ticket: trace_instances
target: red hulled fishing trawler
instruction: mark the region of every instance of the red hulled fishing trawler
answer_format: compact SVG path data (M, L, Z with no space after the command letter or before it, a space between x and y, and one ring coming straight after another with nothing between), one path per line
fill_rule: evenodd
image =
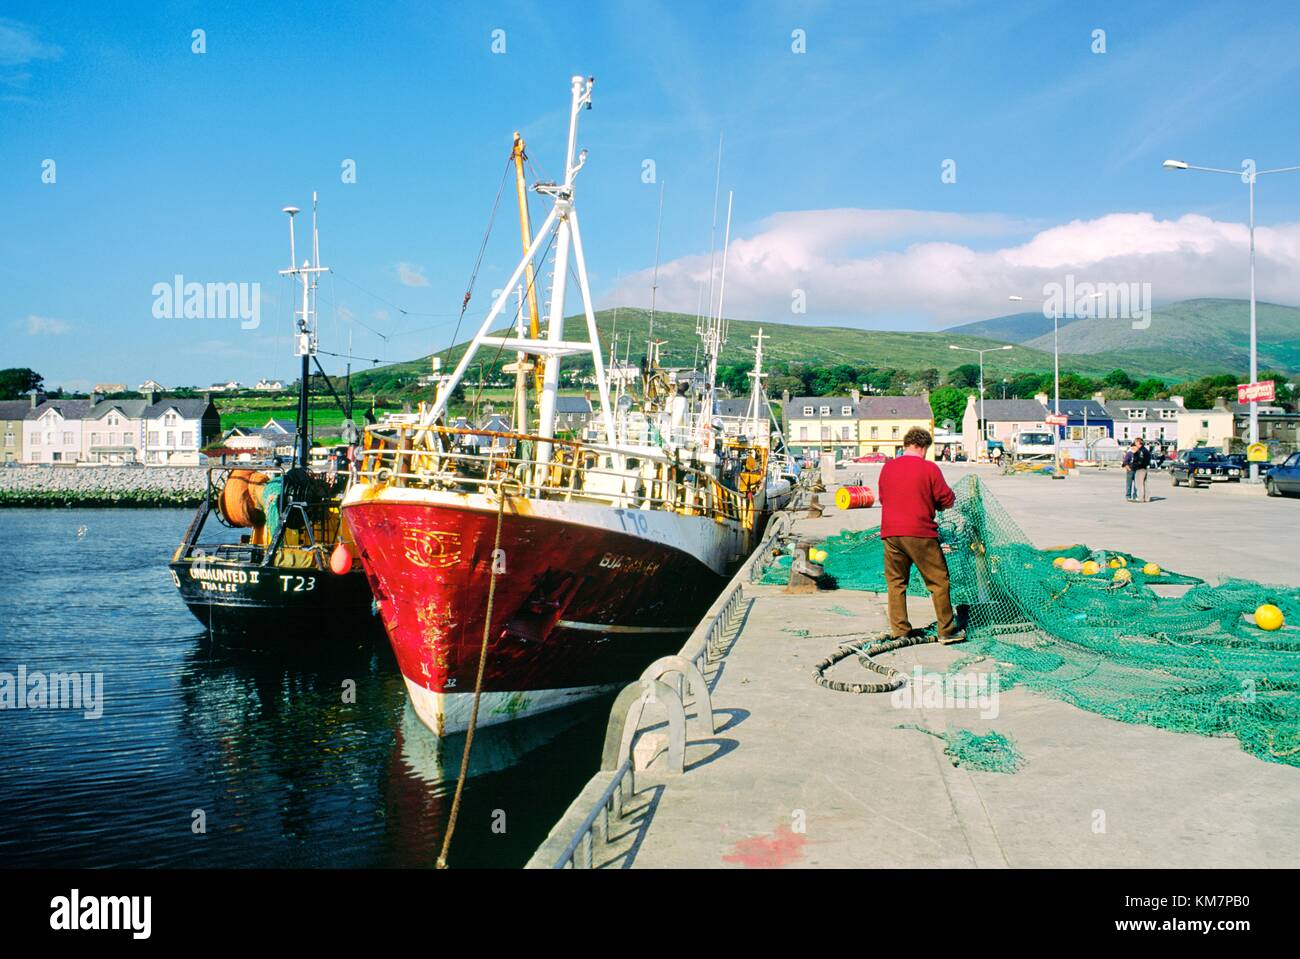
M660 368L653 340L641 369L640 396L611 395L593 310L575 196L575 181L587 157L574 151L580 113L591 104L592 80L573 78L564 181L534 187L553 207L534 237L521 191L524 254L451 375L442 379L436 401L368 428L359 470L342 504L417 716L439 736L467 729L484 650L479 727L572 704L634 680L656 657L678 650L759 536L770 503L768 412L731 425L714 414L717 354L726 334L721 312L727 259L724 245L717 309L700 324L709 369L684 376ZM513 432L454 426L447 405L480 349L515 357L516 397ZM599 406L590 428L571 438L557 431L557 397L564 358L576 358L592 368ZM553 281L544 333L532 289L534 261L545 247L553 252ZM563 309L572 264L586 325L578 337L566 337ZM490 333L514 293L518 306L513 330ZM538 381L535 418L526 392Z

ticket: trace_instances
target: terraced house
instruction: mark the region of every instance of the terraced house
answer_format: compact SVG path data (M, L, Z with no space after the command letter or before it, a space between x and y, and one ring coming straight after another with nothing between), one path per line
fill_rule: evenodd
M901 452L903 439L910 428L920 427L934 435L933 414L927 395L902 395L898 396L865 396L856 403L858 422L859 454L880 453L892 458ZM927 450L927 458L934 459L936 447L932 444Z
M807 396L791 398L784 402L787 427L785 431L787 443L794 455L814 455L824 452L833 452L837 458L858 456L858 418L856 397L829 397Z
M42 394L32 394L31 407L25 414L24 423L25 439L22 462L46 464L76 463L82 458L83 436L83 419L92 406L91 400L44 399Z
M14 400L12 401L0 401L0 463L22 462L22 454L24 435L24 418L31 405L28 400Z

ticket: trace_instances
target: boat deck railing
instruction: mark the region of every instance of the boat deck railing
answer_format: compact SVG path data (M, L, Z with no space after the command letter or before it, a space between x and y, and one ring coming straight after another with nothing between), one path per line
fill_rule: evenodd
M363 483L400 488L419 488L495 496L505 489L528 498L595 503L621 509L662 510L740 523L752 529L755 514L751 499L725 486L704 470L679 462L660 450L635 447L613 447L526 434L397 423L368 431L355 479ZM539 459L538 449L550 447L550 459Z

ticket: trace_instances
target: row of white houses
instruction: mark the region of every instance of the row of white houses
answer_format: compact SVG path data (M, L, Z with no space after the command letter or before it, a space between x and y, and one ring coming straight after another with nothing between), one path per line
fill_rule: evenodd
M92 394L91 399L46 399L36 394L21 423L20 462L34 464L94 464L198 465L200 450L220 434L220 416L209 398L170 398L153 395L148 399L102 400Z

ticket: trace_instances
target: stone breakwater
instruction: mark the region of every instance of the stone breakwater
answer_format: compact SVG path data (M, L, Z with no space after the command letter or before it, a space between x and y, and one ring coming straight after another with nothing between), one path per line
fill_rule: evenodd
M194 506L201 500L206 488L206 469L199 467L45 467L0 468L0 507L179 507Z

